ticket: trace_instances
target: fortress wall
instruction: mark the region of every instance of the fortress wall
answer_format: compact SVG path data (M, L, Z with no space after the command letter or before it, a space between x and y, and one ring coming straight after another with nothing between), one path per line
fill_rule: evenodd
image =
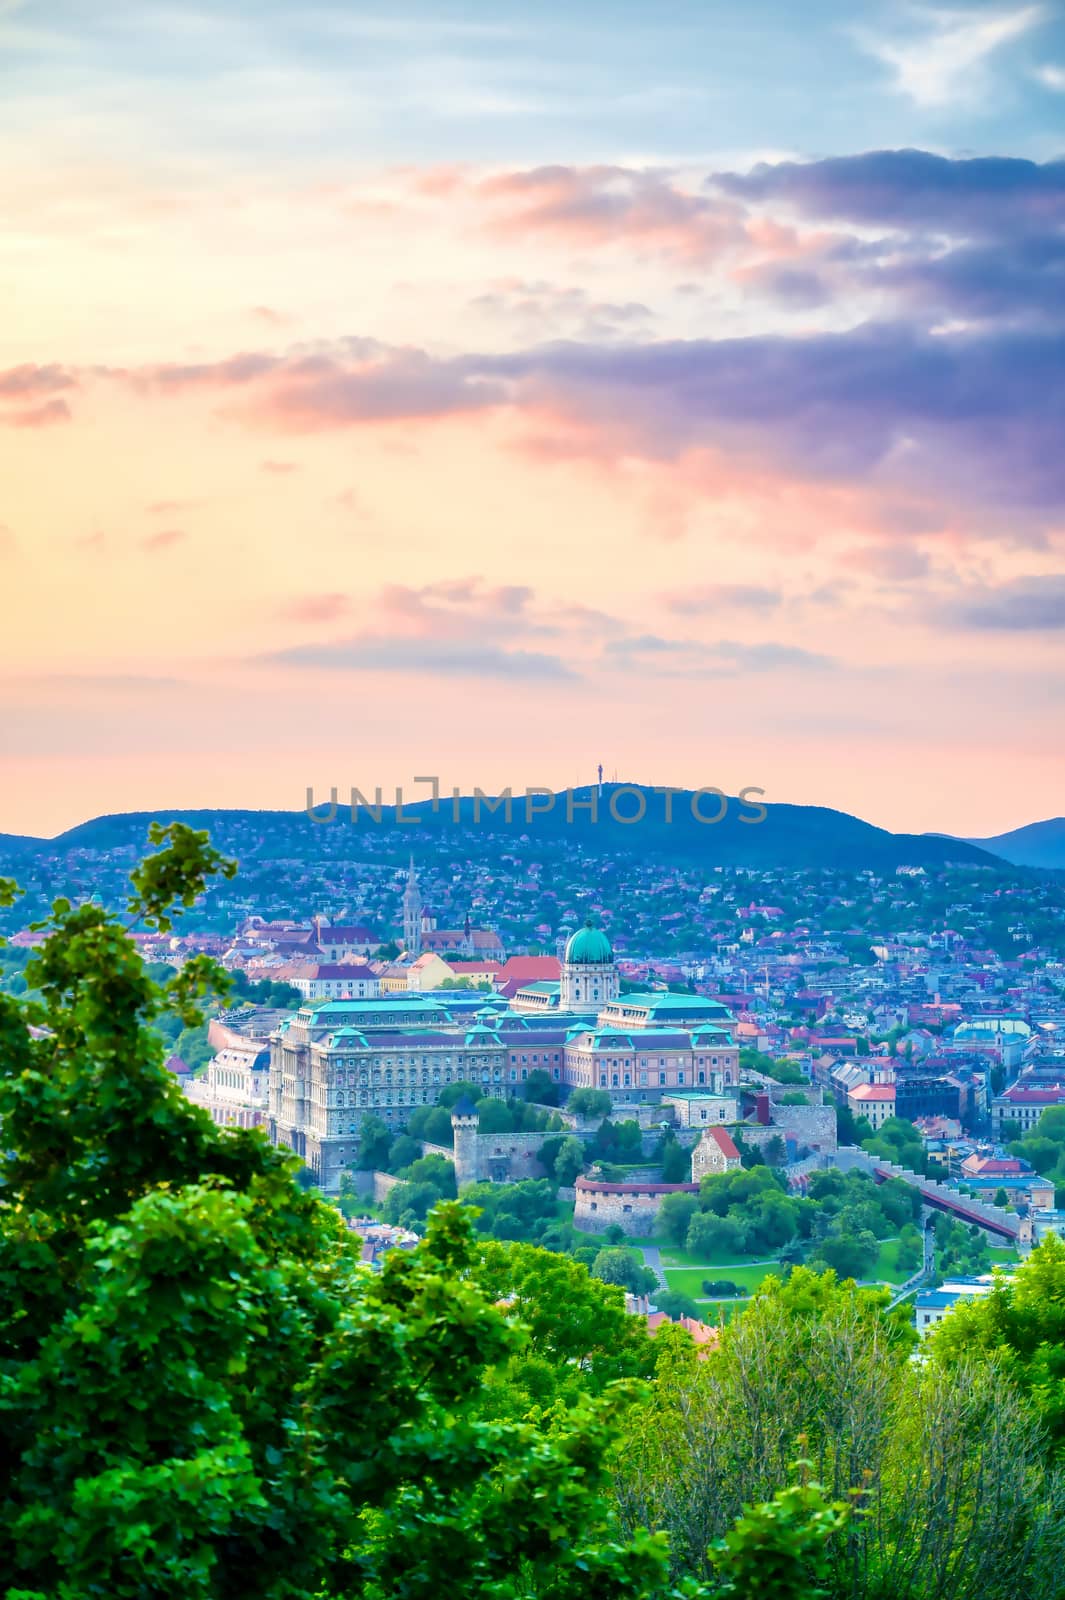
M375 1170L372 1174L372 1190L373 1198L376 1203L381 1203L395 1186L403 1181L395 1176L384 1172Z
M824 1152L834 1151L838 1145L835 1107L822 1105L782 1105L774 1102L771 1106L771 1129L780 1131L782 1135L792 1135L799 1143Z
M575 1186L574 1226L577 1230L593 1233L604 1232L615 1224L631 1235L644 1236L653 1233L658 1211L666 1194L674 1192L698 1193L698 1185L681 1185L655 1186L648 1184L620 1185L597 1184L581 1179Z

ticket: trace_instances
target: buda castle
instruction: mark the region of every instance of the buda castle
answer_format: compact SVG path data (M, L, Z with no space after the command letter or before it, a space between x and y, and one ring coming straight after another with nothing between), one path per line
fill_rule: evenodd
M360 1122L369 1113L399 1131L415 1106L434 1104L445 1084L471 1081L486 1098L516 1095L531 1071L543 1072L564 1090L585 1086L606 1090L618 1108L654 1102L675 1091L721 1095L739 1083L739 1052L730 1032L732 1020L725 1006L704 997L655 991L622 994L608 935L590 921L567 940L559 980L528 983L511 997L472 991L391 994L365 999L322 1000L304 1005L271 1033L267 1125L272 1139L299 1154L325 1192L337 1191L342 1173L355 1167Z

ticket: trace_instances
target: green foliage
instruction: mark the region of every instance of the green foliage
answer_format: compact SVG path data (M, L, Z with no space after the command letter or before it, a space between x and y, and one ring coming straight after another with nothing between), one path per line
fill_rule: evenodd
M562 1394L574 1397L579 1393L601 1394L613 1381L650 1375L654 1364L654 1348L642 1319L631 1317L624 1310L624 1288L591 1276L579 1262L525 1243L507 1244L487 1240L481 1247L476 1280L488 1298L507 1302L507 1315L526 1331L526 1341L509 1357L505 1376L524 1393L535 1395L541 1403L549 1403Z
M805 1084L808 1080L797 1062L789 1058L777 1059L755 1049L744 1047L739 1051L739 1064L742 1069L757 1072L778 1082L786 1084Z
M712 1547L711 1561L723 1585L721 1594L741 1600L762 1600L769 1594L776 1600L813 1600L828 1595L831 1572L828 1544L846 1525L852 1509L850 1503L830 1500L821 1486L805 1477L810 1463L800 1461L795 1467L805 1475L800 1483L778 1491L771 1501L747 1507L733 1529Z
M591 1267L592 1276L606 1283L618 1285L635 1295L647 1295L654 1291L658 1281L654 1272L638 1263L632 1253L625 1247L608 1247L599 1250Z
M611 1097L608 1091L585 1087L574 1090L567 1100L566 1109L577 1115L589 1118L603 1118L608 1116L612 1107Z
M543 1105L553 1106L558 1104L559 1086L553 1079L550 1074L542 1069L532 1069L523 1085L523 1093L526 1100Z
M165 1073L155 1020L168 1011L195 1025L194 999L214 980L204 964L159 987L146 973L131 939L98 907L56 903L49 937L31 960L35 1002L0 995L0 1112L4 1127L0 1213L0 1405L2 1428L0 1539L8 1593L116 1600L335 1597L533 1596L622 1600L660 1593L666 1552L660 1538L619 1539L609 1502L606 1458L625 1396L561 1395L571 1365L565 1361L550 1419L530 1420L499 1404L498 1374L528 1346L518 1315L495 1308L463 1208L439 1207L418 1250L392 1253L380 1275L365 1271L336 1211L297 1186L293 1163L254 1130L218 1130ZM175 904L191 905L219 862L199 837L177 827L152 835L166 847L135 874L134 917L167 928ZM623 1328L603 1329L603 1359L618 1369ZM614 1303L605 1313L640 1334Z
M562 1137L553 1134L551 1141L558 1140L554 1153L551 1170L556 1181L560 1186L571 1186L585 1165L585 1149L581 1140L571 1135Z
M357 1163L357 1167L362 1170L385 1170L392 1142L392 1132L382 1120L370 1113L362 1118L359 1125Z
M616 1124L607 1117L600 1125L591 1148L593 1156L602 1159L619 1161L640 1160L642 1155L642 1135L638 1122L630 1119Z
M699 1197L693 1194L675 1193L666 1195L661 1202L656 1221L656 1232L665 1239L678 1246L684 1246L692 1218L700 1211Z
M478 1210L477 1229L498 1239L541 1242L556 1223L557 1212L554 1188L548 1179L527 1179L512 1184L500 1185L484 1182L466 1187L462 1195L463 1203Z
M661 1152L661 1182L666 1183L685 1183L691 1181L691 1153L674 1138L665 1138Z
M920 1173L927 1172L928 1161L921 1136L913 1123L906 1119L893 1117L885 1120L876 1134L861 1141L861 1147L869 1153Z
M699 1312L695 1300L682 1292L666 1289L657 1291L654 1295L654 1304L656 1309L675 1321L685 1316L695 1320L699 1320Z
M1012 1276L996 1274L995 1285L987 1296L959 1303L934 1331L928 1342L931 1360L952 1372L971 1358L988 1360L1031 1400L1052 1442L1065 1442L1065 1243L1053 1235L1046 1237Z

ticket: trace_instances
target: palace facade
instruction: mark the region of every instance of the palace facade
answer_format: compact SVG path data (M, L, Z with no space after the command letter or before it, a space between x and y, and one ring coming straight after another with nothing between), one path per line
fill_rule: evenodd
M476 1085L484 1098L517 1094L531 1072L542 1071L563 1088L590 1087L606 1090L618 1106L658 1100L676 1089L719 1094L739 1083L739 1051L731 1036L731 1018L725 1006L700 996L659 992L622 995L609 939L590 923L568 940L559 982L534 982L507 1000L503 996L463 991L397 994L308 1003L271 1034L268 1125L272 1139L299 1153L325 1191L335 1192L343 1172L354 1167L360 1123L370 1113L399 1130L416 1106L435 1104L443 1086L462 1081Z

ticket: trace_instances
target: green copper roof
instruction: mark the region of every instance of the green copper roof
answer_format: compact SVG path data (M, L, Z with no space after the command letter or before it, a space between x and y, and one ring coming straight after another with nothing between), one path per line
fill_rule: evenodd
M610 963L613 958L612 946L605 933L590 920L585 925L570 937L565 948L565 962L573 964L599 964Z

